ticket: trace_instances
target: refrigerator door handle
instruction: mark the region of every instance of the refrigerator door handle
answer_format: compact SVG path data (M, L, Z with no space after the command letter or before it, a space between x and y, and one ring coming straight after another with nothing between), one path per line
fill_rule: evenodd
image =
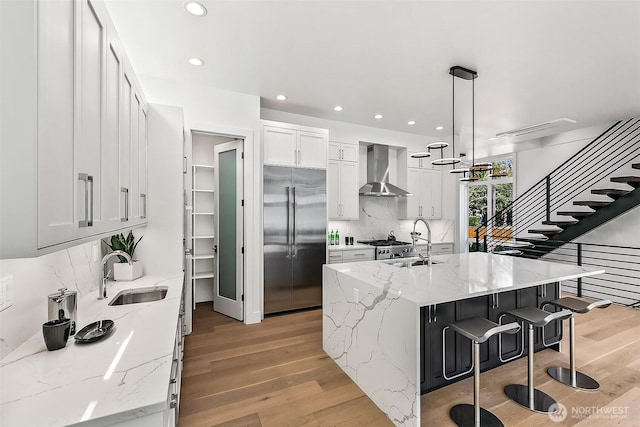
M296 211L297 207L296 196L296 186L292 187L293 203L293 213L292 217L293 221L292 234L293 258L297 258L297 253L296 232L297 232L296 227Z
M287 250L286 259L291 259L291 244L290 237L291 233L290 220L290 197L291 187L285 187L287 195L286 206L286 219L287 223L286 230L286 242Z

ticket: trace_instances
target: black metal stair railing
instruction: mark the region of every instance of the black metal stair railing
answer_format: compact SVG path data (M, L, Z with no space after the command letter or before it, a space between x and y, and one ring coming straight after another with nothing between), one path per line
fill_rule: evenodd
M563 281L562 286L563 292L573 293L580 297L588 297L598 299L609 299L616 303L640 309L640 247L601 244L581 242L558 242L550 240L540 244L536 244L536 249L543 251L545 245L553 245L555 249L553 252L544 254L540 259L556 262L577 265L605 270L605 273L576 279ZM554 246L559 243L559 248Z
M635 118L617 122L553 171L515 199L480 226L475 229L476 250L491 252L501 250L503 244L527 233L531 227L552 219L551 214L557 209L570 202L579 195L590 189L597 183L610 176L617 170L631 162L640 155L640 119ZM512 218L511 228L498 227L506 216ZM571 220L570 213L565 213L567 220Z

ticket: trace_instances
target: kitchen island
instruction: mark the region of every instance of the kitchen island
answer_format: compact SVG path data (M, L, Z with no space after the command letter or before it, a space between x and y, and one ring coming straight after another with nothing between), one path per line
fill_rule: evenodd
M448 318L440 309L454 303L471 302L469 312L475 314L483 303L499 317L500 297L514 296L518 302L526 302L532 299L519 294L533 289L534 300L537 306L537 296L551 298L558 295L560 281L603 273L605 271L563 264L483 253L470 253L434 257L434 266L415 266L407 267L408 263L397 263L374 261L325 265L323 272L323 349L397 426L420 426L420 392L447 384L429 384L429 358L442 349L442 342L431 338L441 336L442 322L434 335L428 333L429 325ZM438 348L434 353L430 351L431 347Z

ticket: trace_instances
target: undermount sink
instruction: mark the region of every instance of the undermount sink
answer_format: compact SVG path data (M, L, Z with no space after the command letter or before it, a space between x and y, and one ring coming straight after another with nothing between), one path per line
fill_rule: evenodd
M110 306L131 304L157 301L165 298L168 290L168 287L148 287L150 288L127 289L118 293L108 305Z
M411 258L407 259L396 259L384 262L395 267L402 268L408 268L416 266L427 266L426 262L419 258ZM431 264L434 265L443 263L443 261L432 260Z

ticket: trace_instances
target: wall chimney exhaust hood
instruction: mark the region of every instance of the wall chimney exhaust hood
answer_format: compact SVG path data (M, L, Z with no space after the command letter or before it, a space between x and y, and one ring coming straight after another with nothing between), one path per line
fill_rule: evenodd
M388 182L389 178L389 147L385 145L374 144L367 146L367 183L360 188L359 194L366 196L389 197L403 197L412 196L413 194L399 188Z

